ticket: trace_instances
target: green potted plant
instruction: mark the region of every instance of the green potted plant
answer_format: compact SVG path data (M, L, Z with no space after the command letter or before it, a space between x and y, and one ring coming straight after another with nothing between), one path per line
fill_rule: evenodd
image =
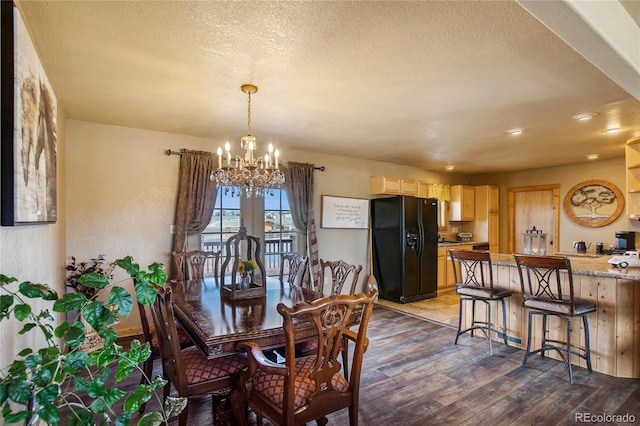
M62 421L61 412L66 414L66 423L71 426L78 425L106 424L127 425L140 406L158 394L154 391L168 383L160 377L147 380L128 393L116 386L126 377L135 372L144 373L139 366L151 355L150 344L133 340L128 351L116 343L117 335L113 325L120 315L127 317L135 301L126 289L110 283L106 275L96 272L87 272L76 279L86 289L98 289L93 296L87 298L88 291L66 293L61 297L47 285L23 281L16 286L18 279L0 274L0 322L12 318L24 324L19 334L41 332L45 343L42 348L26 348L16 355L12 364L0 371L0 404L4 424L21 422L32 424L40 420L48 424L57 425ZM140 269L130 256L115 262L137 280L135 291L137 300L146 305L152 305L156 292L150 282L162 285L167 281L163 264L155 263L149 266L149 272ZM65 320L55 328L49 308L36 313L32 309L29 299L39 299L52 302L52 311L62 313L77 311L105 342L102 348L89 352L81 350L86 337L85 325L78 319L71 321ZM178 414L186 404L185 398L169 398L160 411L147 413L138 420L138 425L159 425ZM97 294L108 291L107 302L97 300ZM119 403L123 406L118 413L112 408ZM115 386L107 380L114 376Z

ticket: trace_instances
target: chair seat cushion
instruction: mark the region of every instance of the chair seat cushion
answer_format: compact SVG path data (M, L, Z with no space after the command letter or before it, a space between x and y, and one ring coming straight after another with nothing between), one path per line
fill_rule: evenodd
M181 351L183 362L188 383L193 384L212 380L240 373L247 366L246 356L243 354L235 354L213 359L207 359L200 351L197 347L193 346Z
M523 306L533 309L552 313L571 316L571 308L568 297L562 301L538 298L529 298L523 300ZM593 303L583 299L575 298L574 301L575 305L575 309L573 313L574 316L582 315L587 313L596 311L596 305Z
M295 391L294 398L294 410L304 406L308 398L315 390L315 381L309 378L309 372L315 364L316 356L312 355L296 359L296 376L294 382ZM265 373L259 370L253 381L253 391L260 393L269 399L279 407L283 408L284 388L284 376ZM345 392L349 390L349 385L341 373L335 373L332 378L331 383L333 390L340 392Z
M470 286L460 285L456 285L456 294L472 297L480 299L491 300L499 299L511 296L512 293L511 290L495 286L493 288L493 292L488 288L484 287Z
M192 340L189 336L184 330L184 329L180 327L176 327L178 336L178 339L181 346L193 344ZM159 342L155 327L150 327L151 341L151 348L159 348Z

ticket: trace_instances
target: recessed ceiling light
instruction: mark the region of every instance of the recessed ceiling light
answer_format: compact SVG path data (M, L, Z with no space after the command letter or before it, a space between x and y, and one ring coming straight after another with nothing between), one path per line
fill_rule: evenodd
M594 160L598 158L598 154L590 154L586 155L586 157L588 160Z
M575 120L580 121L584 121L589 120L599 114L596 112L588 112L584 113L581 113L573 116L572 118Z
M619 128L609 128L604 131L604 133L609 134L614 134L619 132L622 130Z
M515 129L510 129L506 131L507 134L512 135L518 135L522 134L525 130L524 128L513 128Z
M446 167L446 171L447 170L449 171L454 170L454 166L452 165L447 165Z

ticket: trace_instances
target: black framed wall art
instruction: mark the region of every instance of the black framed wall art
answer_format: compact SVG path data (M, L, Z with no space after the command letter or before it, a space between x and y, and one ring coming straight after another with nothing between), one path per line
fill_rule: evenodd
M0 112L1 148L0 178L1 184L1 224L7 226L57 222L57 109L56 98L29 34L18 10L11 1L1 1L0 5L1 27L1 108Z

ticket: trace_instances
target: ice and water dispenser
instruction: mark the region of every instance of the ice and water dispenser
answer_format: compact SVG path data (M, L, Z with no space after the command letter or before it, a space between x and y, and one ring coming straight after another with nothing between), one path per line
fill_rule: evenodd
M522 240L523 252L524 254L545 255L546 253L546 240L547 234L542 232L542 230L537 230L535 226L534 226L522 234Z

